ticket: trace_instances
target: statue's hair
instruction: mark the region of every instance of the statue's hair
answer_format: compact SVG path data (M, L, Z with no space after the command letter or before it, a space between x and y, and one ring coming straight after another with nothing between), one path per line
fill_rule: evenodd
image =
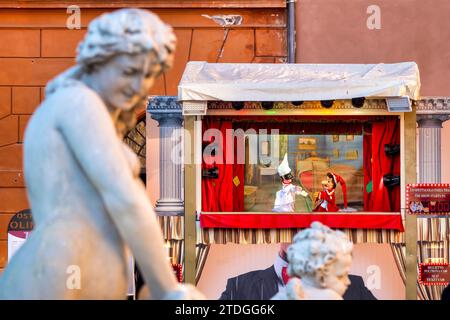
M171 67L172 60L170 56L175 50L176 38L171 27L162 22L156 15L146 10L127 8L103 14L92 21L89 25L86 36L79 44L77 50L77 64L59 75L49 82L46 87L46 96L50 96L60 88L72 85L78 81L84 73L92 71L95 67L103 64L116 55L125 54L154 53L157 60L161 65L163 70ZM133 110L143 102L141 101L130 110L121 112L116 126L121 135L133 128L136 122Z
M318 272L324 274L328 272L328 266L336 261L338 253L345 254L351 254L354 245L348 239L346 235L340 231L335 231L324 225L319 222L313 222L310 228L304 230L298 233L294 236L293 243L288 247L287 256L289 262L288 271L289 275L303 277L307 275L314 275Z
M147 10L135 9L123 9L103 14L92 21L89 25L87 33L83 41L78 44L76 62L86 68L106 61L110 58L120 53L135 54L153 51L161 65L166 66L168 56L175 51L176 38L171 27L164 23L154 14Z
M157 59L164 69L170 67L171 60L168 56L175 51L176 38L171 27L165 24L154 14L146 10L126 8L103 14L95 19L89 24L88 31L85 37L78 46L77 51L76 65L70 68L56 77L47 84L46 91L46 96L52 94L59 88L71 85L73 81L79 79L84 72L89 72L96 65L104 63L109 59L116 55L123 54L137 54L145 52L154 52Z

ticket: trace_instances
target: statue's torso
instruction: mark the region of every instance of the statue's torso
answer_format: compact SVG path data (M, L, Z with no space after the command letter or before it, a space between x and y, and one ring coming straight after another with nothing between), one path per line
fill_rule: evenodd
M26 272L14 275L16 279L9 297L28 298L64 297L89 298L124 298L127 289L126 265L123 242L112 220L105 207L99 192L94 186L81 167L58 127L61 115L58 104L62 99L60 98L46 100L34 114L27 128L24 146L24 171L28 197L31 205L35 226L31 236L11 262L17 265L27 264ZM69 277L68 268L73 265L78 266L81 272L81 290L67 290L66 281ZM80 116L75 108L68 108L63 116L70 117ZM123 170L129 170L138 160L127 152L126 156L130 163L130 167ZM7 272L14 273L14 265L5 270L5 286L9 276ZM90 148L103 148L106 146L97 146L93 140ZM98 119L99 123L112 119ZM23 281L18 282L16 277L21 277ZM102 161L101 152L97 161ZM93 104L93 108L102 107ZM110 139L119 139L116 135ZM82 89L78 94L84 94ZM48 288L42 291L42 287Z

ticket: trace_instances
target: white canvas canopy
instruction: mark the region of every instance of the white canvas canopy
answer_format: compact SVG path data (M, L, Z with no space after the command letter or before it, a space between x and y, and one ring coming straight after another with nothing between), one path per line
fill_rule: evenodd
M417 64L413 62L407 62L391 64L262 64L189 62L187 65L178 88L178 100L183 101L211 101L215 100L228 101L310 101L348 99L361 97L372 98L407 97L414 100L419 99L420 79Z

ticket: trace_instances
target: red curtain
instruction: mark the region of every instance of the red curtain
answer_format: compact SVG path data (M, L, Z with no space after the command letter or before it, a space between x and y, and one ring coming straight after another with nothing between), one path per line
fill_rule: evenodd
M368 186L372 181L372 137L371 133L363 134L363 157L364 179L364 211L371 211L373 205L372 198L372 191L368 192L367 190Z
M400 144L400 127L398 119L386 119L386 121L373 123L372 130L372 175L373 189L371 199L371 207L369 211L380 212L396 212L400 211L400 186L398 185L390 189L383 185L383 176L387 174L391 174L400 176L400 154L393 156L387 156L384 150L385 144Z
M241 138L243 143L244 136L239 136L232 139L226 137L231 133L232 125L231 121L226 121L214 120L206 118L203 123L203 133L209 129L217 129L220 133L220 137L215 136L203 142L207 144L212 142L217 146L217 150L216 154L208 157L202 156L202 170L218 167L218 179L208 178L202 178L202 211L207 212L223 212L244 211L244 163L238 165L237 160L238 155L237 148L243 145L245 149L245 144L240 142ZM245 151L246 150L242 150L242 155Z
M244 211L244 192L245 178L244 174L245 162L245 136L242 134L233 139L235 154L234 153L233 175L233 179L236 179L236 185L233 181L233 211L238 212ZM238 160L239 152L237 152L238 148L240 149L242 158Z

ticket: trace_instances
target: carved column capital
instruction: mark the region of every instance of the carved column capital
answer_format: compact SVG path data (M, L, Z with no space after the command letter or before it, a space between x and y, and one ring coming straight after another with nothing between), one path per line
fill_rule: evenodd
M450 119L448 114L417 114L416 119L419 126L419 128L442 128L442 123Z
M415 102L416 108L416 116L419 128L442 128L442 122L449 120L450 112L450 97L423 97L423 98Z
M450 115L450 97L424 97L423 98L415 102L417 114L445 114Z
M147 110L150 114L152 119L158 121L160 127L181 127L183 122L182 107L175 96L157 96L159 97L150 98L148 103Z
M158 121L158 126L161 127L181 127L183 123L183 117L181 113L172 113L174 112L166 113L160 113L150 112L151 116L151 118L157 121Z

